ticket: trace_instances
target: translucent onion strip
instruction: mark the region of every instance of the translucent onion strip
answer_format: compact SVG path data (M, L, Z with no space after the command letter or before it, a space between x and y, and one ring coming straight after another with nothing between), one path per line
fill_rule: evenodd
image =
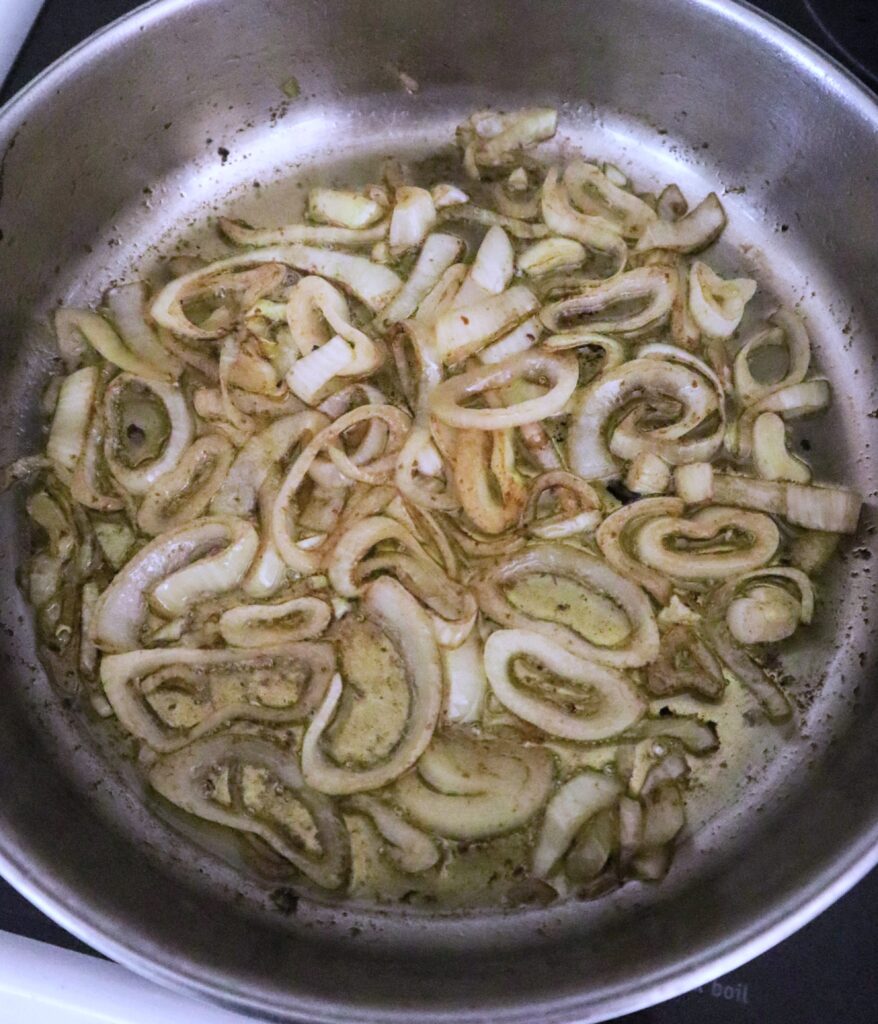
M412 766L426 749L432 736L441 710L442 668L430 621L418 602L394 580L382 577L371 584L362 600L362 612L389 638L402 662L410 694L408 714L404 729L388 757L367 768L347 767L332 760L321 742L323 734L332 721L342 693L343 683L340 675L334 678L324 701L313 717L304 737L302 748L302 771L308 783L321 792L338 795L374 790L388 784Z
M539 877L548 877L566 852L576 834L583 825L601 811L613 805L621 794L622 788L618 780L606 774L595 771L587 771L569 780L560 787L549 801L533 857L533 871Z
M240 605L223 612L219 619L218 628L223 640L232 647L259 648L312 639L323 633L332 620L332 607L325 601L313 596L301 596L264 604Z
M663 267L643 267L621 273L605 281L598 281L576 294L544 307L539 315L544 325L550 332L560 332L572 328L584 328L596 333L620 334L624 337L632 337L653 329L665 321L670 313L676 290L676 277L670 269ZM640 308L633 312L628 311L631 303L637 303ZM614 315L614 307L623 311Z
M579 742L598 741L623 732L635 723L645 712L646 704L633 685L622 672L577 657L558 647L546 636L527 630L497 630L489 636L485 644L485 669L493 694L509 711L550 735ZM547 687L548 693L525 687L515 668L520 659L537 666L537 675L548 673L551 685Z

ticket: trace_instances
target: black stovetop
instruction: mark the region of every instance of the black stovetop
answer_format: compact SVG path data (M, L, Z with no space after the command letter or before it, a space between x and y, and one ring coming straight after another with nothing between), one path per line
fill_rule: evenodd
M677 999L623 1018L624 1024L868 1024L878 1021L878 868L823 915L774 949L725 977ZM824 48L873 88L878 88L878 0L760 0L757 4ZM139 0L48 0L0 96L2 103L40 71L86 35L139 5ZM0 929L91 954L89 949L47 918L0 880Z

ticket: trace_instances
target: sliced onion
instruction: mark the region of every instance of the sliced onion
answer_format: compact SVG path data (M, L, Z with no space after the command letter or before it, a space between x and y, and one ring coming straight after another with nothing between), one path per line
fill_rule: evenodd
M733 368L735 389L742 404L747 406L764 398L773 392L802 382L807 374L810 362L810 341L805 326L799 317L787 310L780 309L769 320L769 326L762 328L744 342L736 355ZM749 361L756 352L766 347L783 345L787 351L786 370L780 378L772 382L757 381L750 370Z
M464 204L469 202L469 196L463 190L456 186L446 183L441 183L431 188L431 193L437 210L443 209L450 206Z
M472 631L463 644L453 648L442 648L442 654L446 696L444 717L447 723L468 724L477 722L481 717L488 690L488 681L485 673L482 644L476 631Z
M575 360L563 355L551 355L537 351L526 351L499 363L473 369L445 381L434 389L431 399L432 414L450 426L467 429L496 430L537 421L560 412L575 390L578 376L578 368ZM466 408L460 402L493 389L501 388L519 380L530 380L546 378L550 385L549 391L537 398L531 398L499 408Z
M184 452L175 468L160 477L146 493L137 516L137 524L143 532L153 536L181 525L203 514L226 478L234 456L233 446L221 435L209 434L198 439Z
M650 495L661 494L667 490L671 479L670 467L659 457L648 451L641 451L636 454L630 463L625 478L625 484L629 490L637 494Z
M549 797L553 780L553 762L548 750L509 741L475 737L461 729L437 735L418 763L416 771L400 778L393 789L396 802L417 823L434 834L457 840L480 840L514 831L533 818Z
M747 574L738 581L735 595L729 603L726 613L726 624L732 637L741 644L774 643L791 636L800 623L810 623L813 615L814 601L813 587L808 577L800 570L787 567L776 567ZM798 596L791 594L779 581L790 580L798 591Z
M329 423L328 417L317 411L309 410L276 420L267 428L254 436L241 447L221 487L211 503L211 513L223 515L246 516L256 511L258 494L272 467L288 459L295 448L308 442Z
M319 224L294 223L275 228L253 228L224 217L218 219L218 225L223 234L236 245L257 247L282 245L299 243L317 246L344 245L354 247L369 246L386 237L388 232L388 222L354 229L348 227ZM365 197L358 197L371 205L371 201ZM379 207L379 216L385 211Z
M387 758L361 770L333 762L320 740L331 722L341 697L343 684L340 675L334 678L324 701L315 714L305 734L302 749L302 769L306 780L319 791L336 795L374 790L390 783L414 764L428 746L441 711L442 671L438 651L429 618L414 598L394 580L382 577L368 587L361 605L363 612L389 639L402 661L409 690L409 712L404 730Z
M626 337L632 337L654 329L668 317L675 296L676 282L674 272L664 267L642 267L619 274L605 281L598 281L577 294L544 307L540 315L543 323L550 332L562 332L573 327L600 333L620 334ZM627 304L634 301L643 301L643 307L635 312L616 316L608 315L616 304Z
M309 191L308 202L308 213L312 220L349 229L361 229L369 227L382 218L387 206L386 197L380 201L374 191L370 194L344 189L314 188Z
M649 598L641 589L598 558L583 550L556 543L536 545L507 557L475 578L473 586L483 613L505 628L531 630L541 634L578 657L619 668L634 667L646 664L655 658L659 649L659 635ZM503 589L532 574L545 574L559 576L606 596L620 607L629 619L631 630L622 643L615 646L601 646L586 640L580 633L561 623L534 618L517 609L509 600Z
M557 128L557 111L552 108L533 107L502 114L489 110L478 111L458 128L458 138L469 150L469 159L475 167L505 167L523 151L553 136Z
M641 451L650 451L671 465L707 460L720 448L723 436L721 400L722 389L711 370L689 354L672 346L661 346L658 352L647 346L647 358L634 359L601 374L577 395L567 442L570 467L579 475L590 480L611 478L617 474L618 465L609 450L623 458L632 458ZM671 399L678 414L670 425L641 430L639 408L648 407L649 401ZM641 403L613 430L608 450L606 437L613 413L637 400ZM689 436L712 418L718 418L717 428L706 435Z
M541 223L532 223L467 203L453 206L442 209L439 215L439 223L461 221L481 224L489 227L494 226L500 227L515 237L523 239L543 238L550 234L550 229Z
M95 367L89 366L77 370L64 378L59 391L54 414L46 446L46 453L55 465L59 475L72 475L83 452L100 381L100 371Z
M542 190L542 216L549 230L556 235L578 241L588 249L611 255L621 266L625 262L627 251L625 243L615 225L604 217L581 212L572 205L567 187L562 181L557 168L551 168L546 175Z
M674 482L677 495L688 504L697 504L712 500L714 493L712 464L707 462L696 462L675 467L674 474Z
M667 604L671 597L672 585L665 575L645 565L633 556L630 549L634 538L642 525L654 518L671 516L678 517L685 511L683 501L678 498L647 498L619 508L603 521L596 532L596 540L603 556L613 568L645 589L661 604Z
M457 236L435 232L428 236L419 252L417 260L409 276L399 291L383 310L376 322L377 328L384 330L391 324L404 320L414 315L423 301L439 283L443 276L462 254L464 246L462 241Z
M358 597L362 592L365 584L357 571L366 555L376 545L392 541L402 546L403 550L420 558L430 559L420 542L408 528L395 519L385 515L375 515L359 519L343 534L336 544L327 567L327 571L331 585L336 592L345 597Z
M551 237L535 243L523 251L518 258L518 269L532 278L559 271L575 269L585 261L587 254L583 244L570 238Z
M694 629L687 625L677 624L662 634L662 644L658 659L648 667L646 685L650 694L657 697L665 697L687 692L691 692L709 700L720 700L725 688L725 680L720 662Z
M223 640L230 646L248 648L260 648L313 639L325 631L332 619L332 608L324 601L314 596L301 596L266 604L242 605L229 609L221 614L218 626Z
M860 495L853 491L828 486L795 484L784 481L768 481L749 477L714 473L714 500L723 504L758 510L781 516L794 525L831 533L855 533L863 501Z
M547 733L568 740L586 742L605 739L625 731L644 714L647 705L628 678L620 671L577 657L558 647L547 636L528 630L497 630L487 638L484 651L485 669L493 694L509 711ZM553 676L552 698L522 685L516 677L515 659L528 659Z
M502 533L517 523L527 501L527 490L514 466L515 454L511 431L497 431L463 430L458 433L454 470L455 491L467 516L478 529L488 534Z
M758 416L753 425L753 462L759 477L771 480L785 480L805 484L810 482L811 474L809 467L804 462L793 455L787 448L786 429L783 419L777 414L772 412L765 412Z
M133 494L144 494L165 474L172 470L192 443L194 432L194 423L184 392L178 386L140 378L128 373L121 373L107 387L104 397L105 418L109 428L104 443L104 450L106 461L114 477L123 488ZM157 457L144 459L135 465L126 465L122 458L123 442L119 437L126 396L139 391L151 393L162 405L169 425L168 436ZM132 416L131 423L149 438L149 424L139 425L136 416Z
M522 516L522 523L531 535L543 539L557 539L595 530L603 516L599 495L587 482L571 473L559 469L543 473L532 482L526 506ZM562 508L553 515L541 515L541 501L549 491L557 491L569 496L575 507L567 512Z
M748 458L752 452L754 424L758 416L768 412L776 413L784 419L793 419L812 414L826 408L831 400L831 391L828 381L821 379L813 379L804 382L775 390L747 407L740 415L732 440L732 447L738 458Z
M396 189L396 197L390 220L388 239L391 254L398 256L410 249L419 247L432 229L436 222L436 211L430 191L422 188L409 186L401 186Z
M435 841L422 831L412 826L386 803L366 794L357 794L346 799L346 807L367 816L389 846L387 852L396 865L404 872L414 874L429 870L440 859L440 850Z
M670 250L683 253L695 253L705 248L718 238L726 226L727 220L723 206L715 193L711 192L701 203L685 215L674 221L656 220L648 225L638 241L635 248L639 253L655 249Z
M60 308L55 315L55 328L62 351L73 353L83 350L79 337L109 362L125 371L153 381L165 381L172 378L172 372L161 366L156 366L141 355L127 347L112 326L102 317L92 311L66 308Z
M137 281L114 287L106 293L106 302L109 314L126 348L151 366L164 372L165 378L177 380L183 368L183 362L170 352L160 339L154 327L148 319L149 293L145 282Z
M230 734L201 740L159 761L150 771L150 783L162 796L191 814L238 831L255 835L317 885L330 890L338 889L346 882L350 867L350 843L343 821L330 800L306 786L294 756L270 742L250 736ZM286 823L259 807L248 808L243 780L249 770L266 776L265 794L290 793L307 811L316 833L316 850ZM228 805L221 802L214 780L224 772L227 778L230 797Z
M618 780L604 773L589 770L572 778L561 786L549 801L533 857L533 870L535 875L544 878L550 876L558 863L567 851L580 828L598 813L614 805L621 795L622 788Z
M564 183L573 202L579 209L588 214L601 216L613 223L625 238L637 239L649 225L656 220L656 213L648 204L625 188L615 183L595 165L582 160L572 160L564 172Z
M756 294L756 282L751 279L724 280L702 261L694 261L689 272L689 308L696 325L710 338L730 338L741 322L746 304Z
M231 721L241 719L269 723L287 723L304 720L323 698L333 672L334 657L331 645L314 643L289 644L258 651L203 650L188 648L142 650L106 655L101 664L101 680L108 700L124 728L159 752L175 751ZM163 692L172 709L186 701L185 725L175 725L173 711L161 714Z
M764 514L737 509L711 506L697 511L691 517L661 516L642 523L633 540L634 549L639 560L659 572L678 580L705 580L723 578L748 572L767 563L776 553L780 538L779 532L773 520ZM724 536L733 531L746 535L747 546L731 546ZM676 538L699 543L698 547L682 550L673 547L672 543ZM711 547L704 545L713 540Z

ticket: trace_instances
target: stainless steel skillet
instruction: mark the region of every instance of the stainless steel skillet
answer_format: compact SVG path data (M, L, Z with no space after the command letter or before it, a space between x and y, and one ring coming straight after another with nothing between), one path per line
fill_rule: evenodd
M34 83L0 114L0 396L4 419L0 462L36 449L40 389L52 361L44 316L58 300L87 302L168 244L227 202L268 222L294 210L298 190L277 180L362 172L387 153L415 158L447 142L457 121L479 104L558 103L569 142L630 169L640 181L675 180L694 197L717 187L732 217L731 243L748 243L747 263L787 302L800 302L836 395L833 416L804 427L825 478L852 481L874 502L878 337L878 107L874 98L829 60L747 7L724 0L605 0L479 4L341 0L159 0L91 39ZM693 830L668 880L659 888L631 886L599 904L454 917L370 912L289 899L242 877L218 857L200 852L148 809L130 770L109 762L71 698L61 698L38 665L31 627L13 578L23 556L21 508L7 495L0 506L4 558L0 596L4 693L0 718L0 859L4 875L64 925L111 956L163 982L274 1018L328 1021L595 1021L666 998L728 970L803 924L853 883L878 859L878 797L872 779L878 724L871 550L874 508L824 591L820 625L785 657L800 707L799 733L779 749L760 733L746 743L746 769L707 823ZM293 77L301 89L294 100L281 87ZM411 93L400 71L420 85Z

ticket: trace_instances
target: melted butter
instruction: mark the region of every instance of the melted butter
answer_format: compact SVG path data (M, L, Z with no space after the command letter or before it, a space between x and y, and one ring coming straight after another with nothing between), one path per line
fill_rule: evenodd
M549 574L535 573L517 582L504 592L512 605L532 617L556 622L572 628L590 642L602 646L612 646L624 642L632 627L624 611L610 599L571 580Z

